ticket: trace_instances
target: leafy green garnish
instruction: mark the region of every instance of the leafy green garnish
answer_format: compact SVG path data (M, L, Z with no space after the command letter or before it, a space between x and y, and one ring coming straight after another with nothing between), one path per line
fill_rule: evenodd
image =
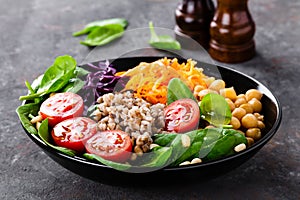
M89 34L84 41L79 42L84 45L91 46L101 46L107 44L116 39L120 37L124 34L124 29L122 25L116 24L106 24L108 25L101 26L94 29Z
M36 134L38 133L36 129L30 121L28 117L30 115L36 116L37 115L40 108L40 103L30 103L28 104L22 105L18 107L16 111L19 118L23 126L28 132L32 134Z
M75 59L68 55L64 55L66 56L60 56L56 58L52 66L49 67L46 71L42 77L35 93L31 93L25 96L22 96L18 99L23 100L32 100L34 99L50 93L55 92L61 89L67 84L68 84L70 79L76 77L75 68L76 70L76 63Z
M150 168L149 167L155 168L159 168L164 167L169 164L168 162L173 152L173 148L171 147L157 147L152 151L150 152L145 154L142 161L143 161L139 167L143 168L144 167Z
M185 161L190 160L194 158L200 158L206 160L212 160L217 159L234 154L234 147L237 145L242 143L247 144L247 140L244 135L235 130L231 129L215 128L209 128L205 129L197 130L186 133L184 134L190 137L191 144L187 147L183 147L180 143L180 139L183 134L158 134L154 136L154 143L163 146L172 148L172 155L168 158L171 166L176 166Z
M60 91L62 92L68 92L77 93L85 84L85 82L79 78L74 78L70 79L68 84Z
M232 116L230 108L227 102L224 97L218 94L210 93L206 95L205 95L201 101L200 106L201 118L207 121L216 126L221 126L229 124Z
M197 103L197 101L193 94L186 84L181 80L178 78L174 78L169 81L167 93L167 104L169 104L177 100L185 98L189 98L196 101Z
M86 25L85 28L79 31L73 33L73 35L74 37L82 35L87 34L93 31L93 30L103 26L113 24L117 24L121 25L125 30L126 26L127 28L128 22L126 19L120 18L110 18L112 19L108 19L97 21L92 22Z
M222 137L217 140L217 141L209 143L210 144L206 147L210 150L208 154L206 155L205 156L205 160L213 160L217 159L234 154L235 153L234 148L236 146L242 143L246 144L247 146L247 141L246 137L239 132L233 129L221 129L222 133Z
M154 29L153 24L150 20L149 24L149 28L151 33L151 37L149 43L152 46L156 48L161 49L167 50L169 49L180 50L181 48L181 46L179 42L171 37L172 36L166 35L157 35Z
M71 150L70 149L58 146L56 146L50 143L50 139L51 137L48 130L48 119L44 119L46 120L43 120L39 128L38 133L38 134L43 141L49 146L61 152L70 156L75 156L75 151Z
M132 166L130 164L114 162L109 160L104 159L101 157L94 154L84 153L83 156L89 160L95 160L101 163L111 167L117 170L124 171L125 171L131 168Z
M90 73L89 71L81 67L79 67L77 66L75 70L75 73L77 77L81 77L85 76Z
M128 21L122 18L114 18L110 19L107 19L99 21L92 22L86 25L85 28L77 32L73 33L73 36L78 36L86 34L88 34L88 35L85 40L80 42L82 44L88 46L101 46L107 44L116 39L120 37L124 34L124 31L128 24Z

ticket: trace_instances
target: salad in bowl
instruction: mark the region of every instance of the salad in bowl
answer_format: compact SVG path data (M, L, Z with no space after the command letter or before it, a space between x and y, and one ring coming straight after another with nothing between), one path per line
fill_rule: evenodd
M94 166L103 166L121 172L141 173L157 171L163 169L177 169L204 165L237 156L246 152L262 140L267 131L273 128L274 119L270 124L265 120L263 99L268 97L252 83L242 90L232 85L233 80L228 84L222 77L208 76L203 68L197 66L197 62L191 59L186 60L166 57L146 59L133 66L114 66L114 63L107 60L78 66L74 58L66 55L56 58L53 64L40 76L31 83L26 82L29 94L19 97L24 103L16 109L23 127L28 134L53 153L57 153L64 158Z

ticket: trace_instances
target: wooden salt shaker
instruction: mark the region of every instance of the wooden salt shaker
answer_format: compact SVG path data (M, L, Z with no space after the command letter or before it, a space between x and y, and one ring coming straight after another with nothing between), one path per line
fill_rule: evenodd
M210 23L214 15L214 6L211 0L183 0L177 7L175 12L176 24L175 29L175 33L180 36L184 36L185 35L189 36L195 40L202 45L206 50L209 46L209 42L210 38L209 31Z
M210 45L209 52L212 58L219 61L229 63L236 63L245 61L251 59L255 54L255 44L253 38L255 31L255 24L251 16L247 6L248 0L218 0L217 3L218 3L217 7L216 12L210 25L210 33L211 37L209 45Z

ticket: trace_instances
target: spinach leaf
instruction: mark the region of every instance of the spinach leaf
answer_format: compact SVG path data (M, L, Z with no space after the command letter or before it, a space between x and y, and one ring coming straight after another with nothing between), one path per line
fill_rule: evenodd
M199 150L200 150L203 143L203 141L206 135L207 135L207 131L204 131L207 129L201 129L203 130L198 130L195 136L193 141L192 139L191 146L179 157L178 157L176 161L172 163L172 166L176 166L183 162L187 160L191 160L193 158L198 157Z
M159 147L155 148L150 152L143 155L143 164L137 167L156 167L158 168L166 166L169 164L168 162L172 153L173 148L171 147Z
M187 153L192 147L192 145L196 138L199 131L200 130L194 130L196 131L191 131L187 133L183 134L177 134L173 133L165 134L158 134L155 136L154 137L154 143L165 147L169 147L172 148L172 154L170 155L168 160L169 164L172 163L177 160L184 157L184 159L186 159L185 156ZM189 137L190 141L190 144L186 146L183 145L183 137Z
M32 100L43 95L58 91L62 88L68 83L70 79L75 77L76 76L75 71L76 67L76 63L75 59L68 55L64 55L66 56L61 56L57 57L52 66L49 67L46 71L42 77L41 81L37 90L36 93L30 94L26 96L22 96L18 99L23 100Z
M90 73L89 71L77 66L74 72L76 76L77 77L69 79L69 82L58 92L68 92L77 93L82 89L85 84L85 80L84 82L81 78L86 76L86 75Z
M101 157L94 154L84 153L83 156L89 160L95 160L101 163L111 167L117 170L124 171L125 171L131 168L132 166L128 164L115 162L104 159Z
M49 146L61 152L70 156L75 156L75 151L71 150L67 148L56 146L50 143L51 136L50 135L48 129L48 119L45 119L41 124L38 131L38 134L43 141Z
M143 169L148 168L159 167L163 167L167 165L167 162L172 152L172 148L168 147L158 147L149 153L144 154L140 162L136 163L135 165L131 165L126 163L121 163L115 162L101 158L101 157L94 154L84 153L83 156L89 160L95 160L101 163L111 167L117 170L124 171L133 170L137 172L138 171L143 171Z
M64 56L60 56L56 58L53 65L48 68L44 74L43 78L42 79L40 87L37 92L38 93L42 93L46 92L47 93L54 92L58 90L64 86L71 78L75 77L76 61L75 59L70 56L66 55Z
M154 29L153 24L152 22L149 22L149 28L151 33L151 37L149 43L152 46L156 48L161 49L167 50L169 49L180 50L181 48L181 46L179 42L171 37L172 36L166 35L157 35Z
M174 78L169 81L167 93L167 104L169 104L177 100L185 98L189 98L196 101L197 103L197 101L193 94L186 84L181 80L178 78Z
M200 106L201 118L207 121L216 126L220 126L224 125L229 124L232 116L230 108L224 97L218 94L211 93L204 96L200 104Z
M247 140L246 137L237 131L232 129L223 129L222 132L222 137L218 139L215 143L211 143L208 147L210 150L208 154L203 158L206 160L212 160L217 159L234 154L235 153L234 148L236 146L242 143L247 144Z
M81 67L79 67L77 66L74 73L75 73L77 77L83 77L90 73L91 72Z
M170 133L166 134L162 133L161 134L157 134L153 136L153 140L155 144L157 144L161 146L165 146L170 145L170 144L175 138L175 136L176 138L178 134L176 133Z
M85 40L80 42L82 44L88 46L101 46L106 44L120 37L124 34L124 29L122 25L118 24L105 24L107 25L100 26L93 29L86 38Z
M71 79L70 79L68 84L63 88L62 88L61 92L68 92L77 93L85 84L86 83L79 78L73 78Z
M40 86L41 82L43 78L44 74L43 74L39 76L31 83L31 88L35 91L33 92L31 93L36 93L36 92Z
M18 107L16 111L19 118L23 126L28 132L32 134L36 134L38 133L36 129L32 123L30 121L28 117L30 114L35 116L37 115L40 108L40 104L38 103L28 103L30 104L25 104Z
M95 29L99 27L104 26L110 24L117 24L121 25L125 30L126 26L127 28L128 22L126 19L120 18L111 18L113 19L108 19L97 21L92 22L86 25L85 28L79 31L73 33L73 36L78 36L90 33L91 32Z

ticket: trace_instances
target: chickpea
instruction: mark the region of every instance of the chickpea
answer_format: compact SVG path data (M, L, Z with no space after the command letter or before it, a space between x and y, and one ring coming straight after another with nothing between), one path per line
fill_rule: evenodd
M223 97L228 98L234 101L235 101L237 96L235 91L233 87L229 87L231 88L225 88L220 90L220 93Z
M205 81L205 82L208 87L214 80L215 82L215 78L213 77L209 77L203 80Z
M227 101L227 102L229 106L231 111L233 111L235 109L235 105L231 99L227 98L224 99Z
M209 125L204 128L217 128L215 126L210 124L211 125Z
M243 116L245 116L247 112L246 111L245 109L241 108L235 108L232 112L232 116L233 116L240 120Z
M242 116L241 122L243 127L248 129L249 128L256 128L258 123L258 121L256 117L252 114L249 113L247 114L243 117Z
M239 133L245 136L245 133L243 131L239 130L237 130Z
M248 147L254 144L254 139L250 137L246 137L247 141L247 143L248 145L247 144Z
M255 98L253 98L249 101L247 102L252 106L253 110L253 112L261 112L262 108L262 103L258 100Z
M257 140L261 138L261 130L258 128L249 128L246 132L246 134L245 132L246 137L254 138L252 139Z
M246 98L245 94L239 94L238 96L237 94L237 99L240 98L242 98L246 100Z
M208 88L212 90L213 90L220 92L218 91L225 88L225 82L223 80L219 79L218 79L214 81L209 85L209 86Z
M234 103L236 107L238 107L243 104L247 103L246 99L244 98L237 98L235 102Z
M262 121L258 120L257 128L258 127L260 129L264 129L265 127L265 125Z
M232 126L232 128L236 130L240 128L241 124L240 122L236 117L232 116L230 123Z
M245 93L245 94L247 101L249 101L254 98L255 98L260 101L263 95L259 90L255 89L251 89L249 90Z
M197 94L202 90L206 88L205 87L201 85L196 85L194 88L194 93Z
M217 95L217 92L213 90L209 89L203 89L205 90L201 90L198 94L198 98L199 96L200 100L206 95L210 93L216 93Z
M259 113L254 113L254 115L258 120L263 121L264 121L264 116Z
M239 107L242 108L248 113L253 113L253 109L251 105L248 103L244 103L246 104L243 104Z

